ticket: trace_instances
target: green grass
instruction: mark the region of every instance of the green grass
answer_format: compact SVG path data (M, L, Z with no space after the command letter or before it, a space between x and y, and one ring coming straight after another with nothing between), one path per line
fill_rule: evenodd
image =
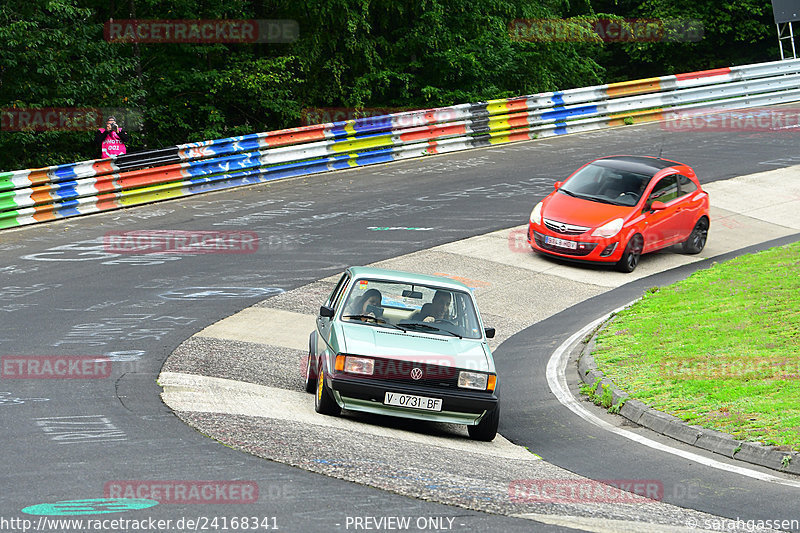
M756 441L800 451L800 242L737 258L696 273L684 281L665 288L648 290L642 300L620 313L599 335L594 356L599 368L623 390L654 408L674 415L690 423L726 432L741 440Z

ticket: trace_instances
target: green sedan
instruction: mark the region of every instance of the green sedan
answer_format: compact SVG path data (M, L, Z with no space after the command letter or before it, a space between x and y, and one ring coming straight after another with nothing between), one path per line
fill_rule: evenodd
M318 413L336 416L343 409L437 422L466 424L471 438L490 442L496 435L500 414L495 366L487 341L495 332L493 328L484 328L471 290L463 283L443 277L366 267L351 267L344 272L326 302L320 308L315 331L311 333L305 375L305 389L315 394L315 408Z

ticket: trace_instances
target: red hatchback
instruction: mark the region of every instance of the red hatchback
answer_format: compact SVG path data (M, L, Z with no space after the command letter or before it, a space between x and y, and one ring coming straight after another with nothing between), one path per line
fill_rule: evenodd
M632 272L638 264L640 255L680 243L684 253L697 254L705 247L709 225L709 196L702 189L694 172L689 166L673 161L647 156L612 156L595 160L583 166L564 181L555 183L556 190L535 206L530 215L528 241L534 251L569 260L615 264L621 272Z

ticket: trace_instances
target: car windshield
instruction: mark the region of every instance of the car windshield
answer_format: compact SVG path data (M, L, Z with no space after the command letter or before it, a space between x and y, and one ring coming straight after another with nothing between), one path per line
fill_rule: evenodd
M359 279L355 281L342 309L341 320L360 323L377 327L383 327L455 337L477 339L482 337L479 323L471 296L468 292L440 287L382 280Z
M561 193L588 200L624 206L636 206L652 176L636 173L609 167L596 163L592 163L583 168L567 180L559 189Z

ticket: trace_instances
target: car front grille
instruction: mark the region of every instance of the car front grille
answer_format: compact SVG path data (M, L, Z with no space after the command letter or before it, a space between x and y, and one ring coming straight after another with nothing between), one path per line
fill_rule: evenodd
M457 367L437 364L429 364L422 362L392 359L375 358L374 373L370 378L398 383L435 387L442 387L457 388L459 371ZM433 361L446 360L448 356L421 356L420 360L427 359ZM419 379L412 379L412 371L416 367L423 373Z
M587 243L577 242L577 249L571 249L555 246L545 243L545 236L537 232L534 232L534 238L537 245L544 250L551 251L564 255L581 256L585 256L591 253L597 245L596 243Z
M567 235L578 235L586 232L592 228L569 224L544 218L542 220L545 226L550 230L556 233Z

